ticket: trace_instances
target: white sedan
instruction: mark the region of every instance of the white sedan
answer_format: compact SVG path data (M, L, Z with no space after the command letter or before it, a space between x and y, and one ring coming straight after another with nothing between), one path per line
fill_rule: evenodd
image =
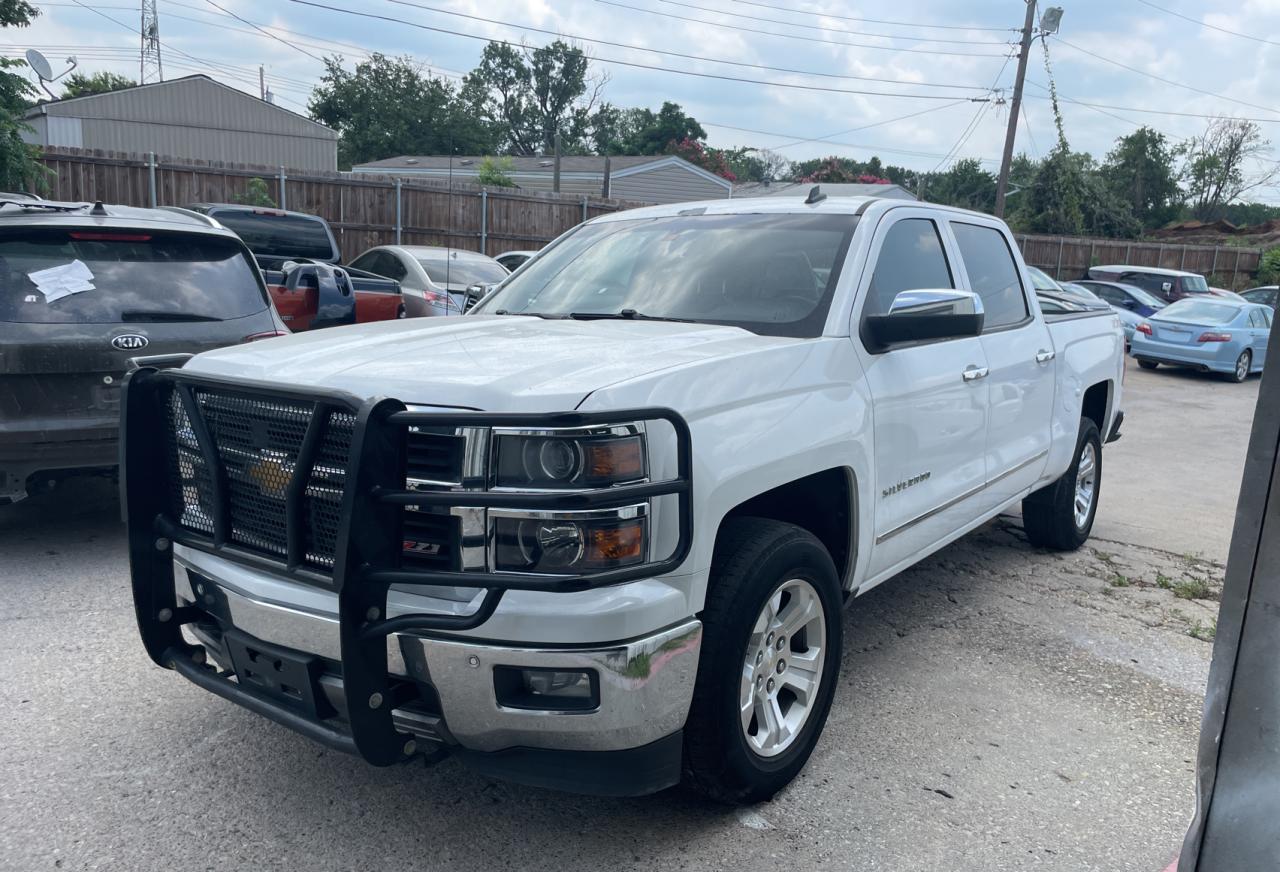
M349 264L352 268L395 279L401 284L406 316L411 317L459 315L467 309L467 288L474 285L491 285L501 281L509 274L509 270L492 258L476 252L441 247L388 245L368 249Z

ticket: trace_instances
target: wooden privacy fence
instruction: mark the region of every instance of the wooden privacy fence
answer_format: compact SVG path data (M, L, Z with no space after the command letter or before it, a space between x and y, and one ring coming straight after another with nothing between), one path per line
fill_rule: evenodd
M1041 269L1057 279L1068 280L1082 278L1090 266L1117 264L1156 267L1188 271L1203 274L1212 286L1239 289L1249 285L1258 268L1261 249L1224 246L1170 244L1121 240L1029 235L1018 234L1016 238L1028 263Z
M96 201L136 206L183 205L199 202L232 202L246 193L250 179L262 178L280 207L323 216L333 228L345 257L350 258L375 245L396 243L451 246L497 254L514 249L537 249L580 222L595 216L643 205L625 201L418 180L407 181L392 177L294 172L277 168L65 148L46 148L41 159L52 171L46 197L71 201ZM1062 280L1079 279L1092 265L1125 264L1181 269L1204 274L1212 285L1237 289L1248 285L1259 267L1260 249L1018 234L1017 239L1027 262Z
M369 247L382 244L441 245L499 254L509 250L538 249L572 227L592 217L642 205L625 201L477 186L473 184L407 180L390 177L296 172L273 168L91 150L52 148L43 150L42 161L51 171L46 198L70 201L91 201L137 206L182 206L202 202L234 202L246 193L251 179L262 178L279 207L321 216L331 224L345 258L352 258Z

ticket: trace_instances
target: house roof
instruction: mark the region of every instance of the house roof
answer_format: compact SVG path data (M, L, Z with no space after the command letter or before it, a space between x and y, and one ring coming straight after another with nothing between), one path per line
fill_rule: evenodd
M23 116L25 120L44 115L74 115L76 107L109 102L121 95L150 89L159 90L171 90L185 88L195 84L216 86L257 105L266 107L289 116L314 128L317 133L328 138L336 139L338 135L335 130L306 116L274 103L269 103L249 93L230 86L203 74L195 74L181 77L119 89L108 92L41 102L28 109Z

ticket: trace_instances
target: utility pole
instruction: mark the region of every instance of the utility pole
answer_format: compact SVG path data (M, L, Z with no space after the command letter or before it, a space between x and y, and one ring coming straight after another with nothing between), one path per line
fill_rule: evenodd
M553 182L553 192L560 193L561 171L561 153L562 143L561 134L557 131L554 136L554 159Z
M264 67L260 63L259 70L260 99L266 101L267 97L267 93L266 89Z
M141 0L140 53L140 70L139 85L163 81L163 74L156 0Z
M1025 23L1022 32L1020 52L1001 164L997 185L994 212L996 217L1003 218L1007 190L1019 115L1026 70L1034 33L1036 0L1024 0L1026 7Z

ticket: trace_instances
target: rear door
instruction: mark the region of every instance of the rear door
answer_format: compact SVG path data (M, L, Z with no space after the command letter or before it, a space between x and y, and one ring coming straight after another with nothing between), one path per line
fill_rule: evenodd
M872 576L897 565L957 530L973 516L972 502L984 484L986 471L984 455L989 404L988 380L979 376L988 366L979 337L898 346L874 355L863 344L866 380L873 399L875 491L874 522L875 545L869 569ZM886 313L895 296L902 291L957 287L956 268L934 213L924 209L905 208L889 211L878 227L855 309L854 342L860 343L861 323L868 315Z
M36 439L58 430L85 428L115 432L119 411L119 388L130 358L143 355L202 351L235 343L276 328L256 265L244 247L231 237L202 234L39 228L28 227L0 232L0 434L26 432Z
M1263 308L1254 308L1249 313L1249 324L1253 334L1254 366L1260 366L1265 359L1269 342L1270 326L1268 319L1268 313Z
M982 298L985 313L984 330L981 341L989 370L989 411L986 457L987 486L980 502L985 509L996 507L1037 482L1047 462L1051 438L1051 424L1056 385L1056 352L1046 324L1033 313L1011 241L1002 225L976 216L948 222L962 263L966 286Z

